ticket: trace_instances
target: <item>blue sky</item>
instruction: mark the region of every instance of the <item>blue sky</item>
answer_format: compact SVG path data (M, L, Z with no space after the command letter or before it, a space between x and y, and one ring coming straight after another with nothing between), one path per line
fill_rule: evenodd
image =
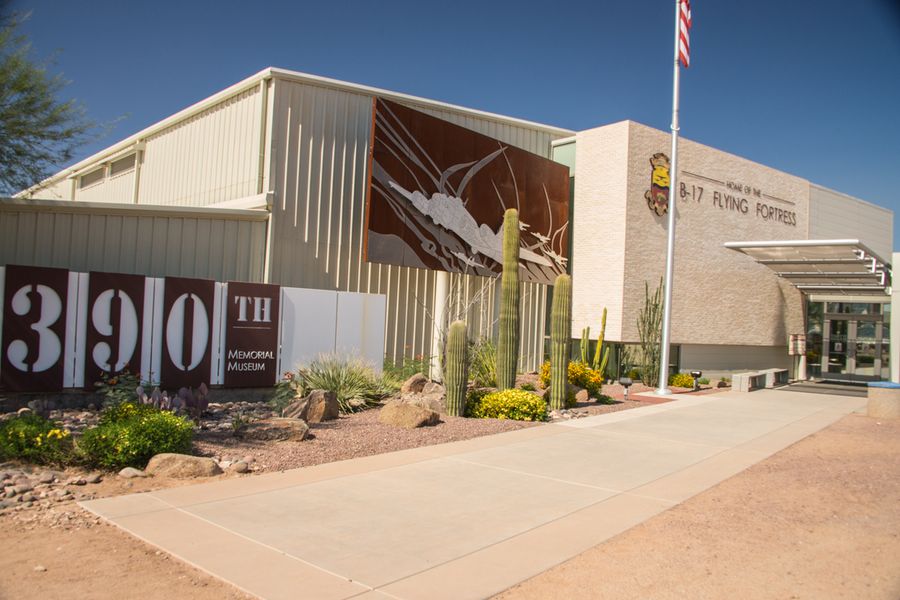
M105 139L83 148L82 158L270 65L366 84L573 129L584 129L628 118L668 131L671 112L671 68L674 3L668 0L573 2L569 3L389 1L291 2L171 1L136 2L16 0L11 9L33 14L24 27L38 57L56 56L56 67L71 83L64 94L82 101L92 119L114 124ZM794 0L721 1L697 0L693 4L692 67L682 74L682 135L900 212L900 4L893 0ZM895 219L895 248L900 248L900 219Z

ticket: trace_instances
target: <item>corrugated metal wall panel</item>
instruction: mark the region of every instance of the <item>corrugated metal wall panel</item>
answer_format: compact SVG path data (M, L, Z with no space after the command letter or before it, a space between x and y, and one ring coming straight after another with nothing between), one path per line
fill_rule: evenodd
M258 86L247 90L193 117L149 137L146 141L146 149L140 175L139 203L202 206L257 194L258 143L261 125L260 116L262 95Z
M76 201L93 202L124 203L132 203L134 191L134 170L113 177L109 177L102 182L84 189L76 189L75 197ZM41 193L40 198L52 199Z
M23 207L0 203L0 264L16 264L67 268L76 271L98 271L132 273L150 276L179 276L256 282L263 281L266 221L231 218L222 215L194 216L135 214L105 214L101 208L93 207L87 208L72 202L73 210L67 212L64 205L55 205L52 210L41 210L40 204Z
M810 195L809 239L843 239L848 238L859 239L884 260L890 262L893 245L893 212L887 209L811 183Z
M387 295L386 356L394 361L406 357L429 356L432 345L432 322L437 274L431 271L368 263L363 260L367 154L371 123L372 97L365 94L276 79L273 88L272 138L268 188L275 191L270 281L284 285ZM484 278L453 273L450 283L452 315L468 309L467 320L471 331L486 336L493 331L497 314L495 282ZM480 132L549 158L552 134L427 105L411 104L414 108ZM536 368L542 360L546 285L522 284L522 368Z

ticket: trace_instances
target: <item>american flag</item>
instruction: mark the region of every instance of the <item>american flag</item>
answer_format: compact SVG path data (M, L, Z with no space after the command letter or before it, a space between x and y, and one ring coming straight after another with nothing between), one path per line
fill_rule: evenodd
M680 4L679 19L679 57L681 65L688 69L690 62L690 52L689 31L692 25L690 4L689 0L682 0Z

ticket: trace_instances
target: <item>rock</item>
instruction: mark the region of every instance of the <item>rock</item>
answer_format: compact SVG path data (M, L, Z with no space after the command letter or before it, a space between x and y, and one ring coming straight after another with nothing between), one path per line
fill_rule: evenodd
M129 479L137 477L148 477L149 475L143 471L132 467L126 467L119 471L118 475L124 478Z
M91 484L96 484L102 481L102 473L92 473L85 478L86 483Z
M0 510L2 510L11 507L16 505L12 502L6 500L2 500L1 502L0 500Z
M47 570L47 568L46 567L42 565L39 565L34 567L34 571L37 572L46 572Z
M406 402L396 400L388 402L384 406L379 413L379 421L386 424L411 429L428 425L435 425L440 422L440 416L438 412Z
M440 383L428 381L424 386L421 393L424 394L438 394L443 395L445 392L445 388Z
M207 477L222 474L222 470L212 458L202 457L173 453L160 453L151 458L146 468L146 472L151 474L179 478Z
M34 488L29 484L19 484L12 487L16 494L22 494L30 491Z
M409 394L401 397L401 402L408 403L437 412L440 414L446 414L446 407L444 393L417 394Z
M47 471L40 473L38 481L43 484L48 484L53 482L55 478L55 474L51 472Z
M271 418L250 423L245 427L241 434L244 439L263 441L301 441L305 439L309 430L308 424L304 420L293 418Z
M32 502L36 500L35 496L30 492L27 492L21 496L20 497L20 501L23 502Z
M300 398L288 405L282 412L282 417L287 418L293 418L307 420L309 408L309 398Z
M4 493L4 497L7 498L11 498L15 496L17 492L15 491L14 487L6 487Z
M64 498L72 493L67 489L59 489L54 492L56 497L59 498Z
M716 385L717 388L724 388L729 386L729 384L727 382L723 381L718 381Z
M340 409L336 394L333 392L322 390L313 390L305 399L309 401L309 405L306 422L309 423L317 423L338 418Z
M238 473L245 473L249 471L249 466L246 462L238 461L231 466L231 471Z
M70 479L66 484L80 486L86 485L87 481L83 478L77 477L75 477Z
M232 462L228 460L226 460L218 462L220 468L224 470L228 469L232 464Z
M576 392L575 397L576 402L581 403L585 403L589 402L590 398L588 391L584 389L580 389L580 390Z
M255 457L251 455L248 455L243 457L242 461L248 464L255 462Z
M425 375L421 373L417 373L413 375L403 383L400 390L401 394L412 393L421 393L426 385L429 381Z

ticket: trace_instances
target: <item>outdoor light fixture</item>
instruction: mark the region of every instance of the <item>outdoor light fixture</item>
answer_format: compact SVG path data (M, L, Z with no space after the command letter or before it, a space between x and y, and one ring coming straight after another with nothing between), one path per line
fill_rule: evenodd
M694 371L689 372L693 378L693 390L697 392L700 388L699 379L702 375L702 371L698 370Z
M627 377L623 377L618 381L624 388L624 400L628 400L628 392L629 388L633 383L632 379Z

